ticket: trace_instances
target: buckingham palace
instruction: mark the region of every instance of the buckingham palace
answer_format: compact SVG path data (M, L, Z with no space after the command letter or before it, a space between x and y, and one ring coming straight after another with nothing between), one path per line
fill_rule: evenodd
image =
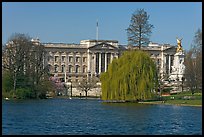
M66 83L67 82L71 82L75 86L84 79L88 77L93 77L98 78L99 82L99 76L102 72L106 72L110 63L111 63L113 59L120 57L125 50L139 48L137 47L124 45L120 45L117 40L81 40L79 44L57 43L41 43L45 47L46 53L44 62L45 66L49 65L48 66L50 74L59 78ZM178 50L178 45L162 44L154 43L150 42L148 46L141 47L141 50L146 51L150 54L150 57L154 60L156 65L157 65L158 71L160 75L160 79L163 81L167 80L172 81L181 81L184 73L185 66L183 65L184 61L184 53L183 49ZM35 43L40 43L39 39L31 39Z
M76 44L54 43L42 43L45 47L47 54L46 53L45 65L48 65L49 70L51 74L56 75L64 81L71 81L74 83L79 81L86 77L90 76L91 77L95 76L98 77L101 73L106 71L108 69L108 65L111 63L114 58L118 58L121 55L122 51L126 50L125 46L119 45L118 46L118 41L112 40L82 40L80 44Z

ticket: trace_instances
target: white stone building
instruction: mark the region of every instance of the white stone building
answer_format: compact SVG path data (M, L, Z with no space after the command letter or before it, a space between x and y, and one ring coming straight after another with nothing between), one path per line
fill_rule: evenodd
M185 68L184 63L184 50L177 52L177 46L173 46L169 44L163 44L151 43L147 46L143 47L140 48L143 50L149 52L152 59L154 59L158 69L158 71L160 74L161 81L182 81L182 76L183 78Z
M100 74L108 69L108 65L111 63L114 58L119 58L124 51L131 47L125 45L121 45L115 40L83 40L78 44L54 43L40 43L44 45L47 52L45 60L45 65L48 65L51 74L56 75L63 81L64 81L70 85L71 83L73 90L73 95L79 95L81 91L78 91L76 87L79 82L80 81L88 77L99 77ZM183 50L178 52L177 47L169 44L163 44L151 43L145 47L141 47L141 50L147 51L150 55L152 59L154 59L160 73L160 77L162 81L168 80L175 81L181 81L184 73L185 66L183 65L184 59L184 54ZM89 95L100 95L100 90L101 89L95 89L95 91L89 93ZM133 49L139 47L132 47ZM95 93L97 90L99 93Z

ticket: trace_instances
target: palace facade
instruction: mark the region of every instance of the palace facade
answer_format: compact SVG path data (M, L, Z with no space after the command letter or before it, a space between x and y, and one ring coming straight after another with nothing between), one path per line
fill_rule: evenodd
M98 77L102 72L106 72L108 68L108 66L112 61L114 58L118 58L121 54L126 48L123 46L118 44L118 41L112 40L82 40L80 44L76 44L54 43L41 43L44 45L47 52L45 61L45 65L48 65L49 70L51 74L56 75L63 81L76 83L88 77Z
M125 45L120 45L117 40L81 40L79 44L55 43L41 43L41 44L45 46L46 51L46 56L44 62L46 67L48 65L49 70L51 74L56 76L66 83L70 83L71 81L73 87L76 87L79 82L88 77L92 77L99 78L99 76L102 72L106 72L110 63L111 63L113 59L120 57L125 50L139 48L137 47L132 47ZM157 66L161 81L181 81L184 73L185 66L183 65L184 61L184 54L183 50L178 52L177 49L178 49L177 45L164 44L152 43L147 46L141 47L141 50L147 51L150 55L150 56L155 62ZM39 39L33 39L32 42L40 43L40 42Z

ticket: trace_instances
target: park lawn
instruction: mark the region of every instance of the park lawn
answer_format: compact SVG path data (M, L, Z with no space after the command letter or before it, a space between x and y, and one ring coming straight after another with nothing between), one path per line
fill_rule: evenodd
M168 96L161 97L163 101L155 100L149 100L149 101L147 100L139 103L148 104L160 104L173 105L177 105L192 106L202 106L202 93L194 93L193 96L191 92L184 92L176 94L175 94ZM185 99L183 98L188 97ZM187 98L190 97L189 99Z
M182 105L188 105L191 106L189 105L195 106L193 105L198 106L196 105L201 106L202 106L202 99L189 100L185 100L181 99L183 100L167 100L166 99L165 104L169 104Z
M193 96L191 92L182 92L174 95L171 95L167 97L164 97L165 101L165 104L169 104L182 105L187 105L191 106L190 105L194 106L195 105L202 106L202 93L194 93ZM190 99L184 99L184 97L190 97ZM174 99L171 98L173 97Z

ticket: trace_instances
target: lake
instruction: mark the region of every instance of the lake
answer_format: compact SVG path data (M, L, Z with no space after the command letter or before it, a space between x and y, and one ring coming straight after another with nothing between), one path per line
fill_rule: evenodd
M2 134L5 135L86 135L90 134L97 135L167 135L202 135L202 107L177 106L171 105L148 105L132 103L102 103L102 101L98 99L69 99L57 98L55 99L33 100L26 100L2 101Z

